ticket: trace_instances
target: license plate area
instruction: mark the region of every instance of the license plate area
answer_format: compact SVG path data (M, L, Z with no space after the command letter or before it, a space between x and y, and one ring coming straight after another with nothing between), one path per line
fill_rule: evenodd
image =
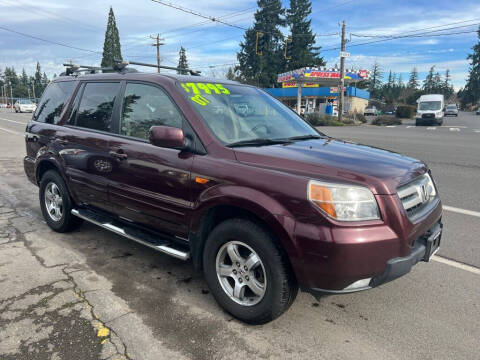
M432 230L431 234L426 237L425 242L426 251L424 256L423 261L428 262L435 253L439 250L441 239L442 232L442 228L441 224L437 224Z

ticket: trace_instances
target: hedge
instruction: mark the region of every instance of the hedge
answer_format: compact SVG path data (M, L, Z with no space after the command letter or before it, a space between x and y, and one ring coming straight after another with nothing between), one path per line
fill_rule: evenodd
M378 125L376 126L387 125L401 125L402 123L400 119L393 116L379 116L372 121L372 125Z
M398 105L396 111L396 117L401 118L406 118L411 119L414 117L415 111L415 107L414 107L410 105Z

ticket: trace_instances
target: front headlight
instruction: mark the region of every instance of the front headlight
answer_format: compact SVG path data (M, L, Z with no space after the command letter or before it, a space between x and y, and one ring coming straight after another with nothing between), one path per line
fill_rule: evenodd
M425 190L427 195L429 195L429 197L433 198L437 195L435 186L433 181L429 173L426 173L425 176L427 179L426 185L426 189Z
M380 216L376 199L370 190L364 187L343 185L339 184L324 183L319 181L311 180L308 185L308 199L316 205L321 210L329 216L340 221L359 221L380 219Z
M442 116L442 112L440 111L438 112L436 112L435 115L437 117L441 117Z

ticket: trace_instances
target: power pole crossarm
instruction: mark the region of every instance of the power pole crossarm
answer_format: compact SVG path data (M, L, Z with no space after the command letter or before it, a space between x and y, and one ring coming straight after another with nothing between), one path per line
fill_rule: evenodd
M345 50L346 44L345 33L345 29L346 25L344 20L342 23L341 42L340 65L340 78L338 88L338 92L339 96L338 101L338 119L341 123L343 117L344 99L344 88L345 66Z
M161 60L160 55L160 46L164 45L163 41L165 40L162 37L161 39L159 34L158 33L156 37L149 36L156 41L151 45L156 47L157 55L157 72L160 73Z

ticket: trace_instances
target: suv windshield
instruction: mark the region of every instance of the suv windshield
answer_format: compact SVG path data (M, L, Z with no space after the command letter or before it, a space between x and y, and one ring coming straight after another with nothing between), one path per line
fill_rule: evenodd
M190 102L216 137L225 145L250 144L266 145L279 142L283 140L299 140L310 137L319 137L319 134L294 112L277 100L256 88L248 86L214 83L188 82L190 83L179 83L180 90Z
M449 105L448 104L447 109L456 109L457 108L456 105Z
M420 110L440 110L441 108L441 101L423 101L425 102L420 102L418 108Z

